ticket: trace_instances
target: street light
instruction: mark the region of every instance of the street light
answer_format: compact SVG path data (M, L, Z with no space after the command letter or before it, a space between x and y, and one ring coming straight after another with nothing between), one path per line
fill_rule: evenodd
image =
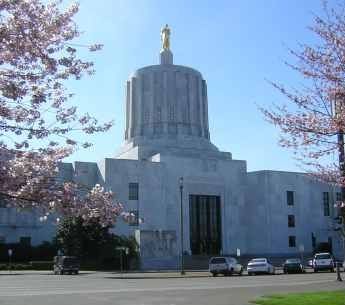
M344 132L343 128L338 128L337 135L338 151L338 155L340 174L341 178L345 178L345 162L344 139ZM338 116L343 114L344 105L343 104L345 99L344 92L335 92L334 100L333 113L336 119L339 119ZM345 187L342 180L341 191L341 202L343 203L345 200ZM337 278L338 281L342 281L340 274L339 262L336 262ZM339 218L342 219L344 218L343 210L340 207L340 213ZM343 235L344 226L342 227L341 234ZM343 237L343 243L345 240L345 236L341 236ZM338 98L339 95L339 100Z
M338 128L337 135L338 151L339 165L340 173L341 177L345 177L345 162L344 141L344 131L342 128ZM342 92L337 92L335 93L334 106L334 111L333 115L334 115L337 120L338 116L342 114L344 106L342 103L344 102L344 93ZM345 201L345 188L343 184L342 183L341 190L341 201Z
M181 275L184 275L185 273L184 268L184 264L183 241L183 187L184 189L183 181L183 177L180 177L179 180L180 198L180 232L181 238L180 236L181 242L181 267L180 265L181 271Z

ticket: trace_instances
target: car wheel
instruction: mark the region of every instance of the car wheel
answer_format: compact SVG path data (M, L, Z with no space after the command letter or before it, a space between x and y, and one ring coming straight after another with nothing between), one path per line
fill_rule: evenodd
M252 276L253 274L250 272L248 272L248 276Z
M78 275L79 273L78 269L77 271L76 269L75 274Z
M316 269L314 269L314 273L317 273L319 271Z
M215 273L214 271L212 274L213 277L216 277L217 275L216 271Z

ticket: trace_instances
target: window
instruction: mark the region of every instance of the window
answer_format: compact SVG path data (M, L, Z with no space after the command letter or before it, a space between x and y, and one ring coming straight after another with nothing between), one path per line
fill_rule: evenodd
M250 260L250 263L265 263L268 261L265 259L254 259Z
M295 227L295 219L294 215L288 215L288 227Z
M289 247L296 247L296 237L294 236L289 236L289 240L288 238L289 242Z
M5 236L1 236L0 234L0 244L5 244L6 243L6 239Z
M132 226L138 226L139 224L139 217L138 217L139 215L138 210L134 210L130 211L129 225Z
M129 183L129 200L138 200L139 186L139 184L137 183Z
M315 259L319 260L324 259L330 259L332 258L330 254L324 253L326 254L317 254L315 255Z
M19 239L20 244L27 246L30 246L31 244L31 237L27 236L23 236L25 237L20 237L20 241Z
M294 192L292 191L288 191L286 192L287 200L287 205L291 206L294 205Z
M329 250L332 254L333 250L332 252L333 248L333 242L332 237L328 237L328 242Z
M337 192L336 195L336 201L341 201L342 199L341 193L339 192Z
M329 193L327 192L323 192L323 204L324 216L330 216L330 212L329 199Z
M316 238L314 234L315 233L311 233L312 243L312 248L315 249L316 247Z
M221 264L226 263L226 262L225 258L219 257L217 258L212 258L212 259L210 263L213 264Z
M1 195L0 196L0 208L6 208L7 203L6 202L5 196Z

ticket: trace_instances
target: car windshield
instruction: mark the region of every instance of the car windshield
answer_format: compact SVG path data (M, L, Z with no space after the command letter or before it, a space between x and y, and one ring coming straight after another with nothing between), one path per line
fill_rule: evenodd
M212 258L210 263L213 264L221 264L225 263L225 258Z
M316 255L315 258L316 259L330 259L331 258L330 254L318 254L320 255Z
M299 263L297 264L301 263L300 259L288 259L287 258L286 263Z
M266 259L253 259L249 262L254 263L266 263Z
M79 263L77 262L79 261L75 258L64 258L63 263L63 264L67 265L71 265Z

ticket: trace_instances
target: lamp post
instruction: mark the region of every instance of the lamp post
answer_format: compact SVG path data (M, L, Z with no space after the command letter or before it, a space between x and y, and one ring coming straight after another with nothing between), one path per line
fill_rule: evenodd
M338 150L339 160L339 164L340 174L343 179L345 176L345 162L344 141L344 130L341 128L339 128L337 134ZM344 98L343 94L341 93L340 93L335 95L334 108L334 114L337 119L338 114L339 110L341 115L344 105L342 105ZM342 183L341 190L341 201L345 201L345 187Z
M345 162L344 139L344 132L343 128L339 128L337 132L338 155L340 175L344 180L345 176ZM339 114L341 115L343 114L345 97L343 92L336 92L334 100L334 110L333 114L337 120ZM344 213L343 206L341 206L340 211L340 215L339 215L342 220L341 234L344 242L345 241L345 237L343 232L345 224L344 223ZM341 190L341 199L342 204L345 200L345 190L344 181L342 181ZM339 262L336 262L337 277L337 281L342 281L340 274Z
M183 234L183 187L184 189L183 181L183 177L180 177L179 180L180 198L180 232L181 238L180 236L181 244L181 261L180 259L181 265L180 267L181 271L181 275L184 275L185 273L184 268L184 264L183 241L184 243Z

